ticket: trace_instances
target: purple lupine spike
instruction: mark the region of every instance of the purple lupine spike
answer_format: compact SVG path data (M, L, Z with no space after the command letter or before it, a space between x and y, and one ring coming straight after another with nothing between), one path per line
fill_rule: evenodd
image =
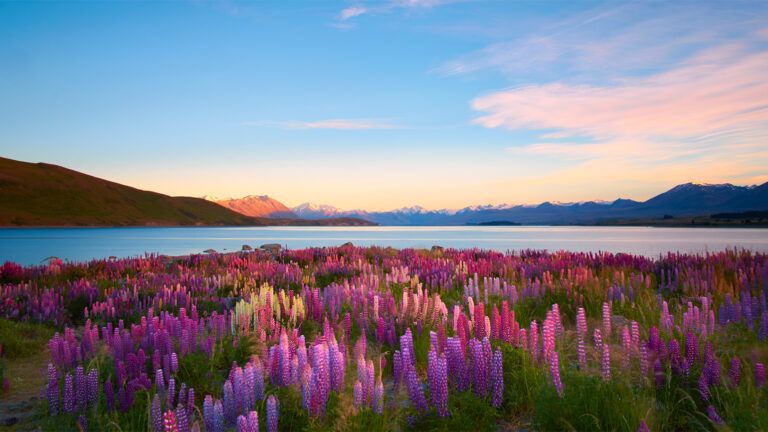
M382 414L384 405L384 389L383 384L380 377L377 380L376 386L374 390L374 396L373 409L376 414Z
M108 411L113 411L115 406L114 395L113 385L111 379L107 378L104 385L105 400Z
M356 380L353 389L353 400L355 408L360 409L363 405L363 388L362 383L358 380Z
M725 423L721 417L719 415L716 410L714 406L710 404L707 409L707 414L711 421L716 425L724 425Z
M95 369L91 369L89 372L86 380L87 384L88 406L92 408L96 407L98 402L99 390L98 371Z
M213 413L213 423L212 432L224 432L225 422L224 409L220 400L216 400L214 404Z
M163 371L162 369L156 369L155 376L155 384L156 392L160 394L164 394L165 392L165 380L164 376Z
M155 394L152 401L151 410L151 415L154 432L163 432L163 414L160 396L157 394Z
M604 302L602 310L603 326L602 336L606 339L606 341L610 340L611 332L612 328L611 325L612 315L611 306L609 302Z
M758 389L763 387L766 383L766 379L765 368L763 363L755 363L755 384Z
M603 379L606 381L610 381L611 377L611 368L610 349L610 345L606 343L602 345L602 351L601 368Z
M234 392L232 382L228 380L224 382L223 393L223 405L226 424L231 426L235 423L237 416L238 407L236 406Z
M65 375L64 390L64 395L63 399L64 403L64 411L68 413L75 413L75 398L74 381L72 376L69 372Z
M172 376L171 378L169 378L167 395L166 396L166 406L168 407L172 407L175 403L175 380Z
M553 351L550 355L549 364L550 362L550 370L552 377L553 383L559 397L563 398L564 391L564 387L561 378L559 368L559 360L557 352Z
M75 373L75 388L76 398L75 407L76 411L81 412L85 411L88 403L87 385L83 366L77 366Z
M206 395L204 399L203 406L203 416L204 426L206 431L214 431L214 416L215 418L214 409L214 401L212 395Z
M178 432L190 432L189 424L188 420L186 407L182 404L178 404L175 411L175 415L177 420Z
M703 370L698 381L698 388L702 398L706 401L709 401L711 395L710 394L707 376Z
M189 388L188 392L187 403L187 414L188 418L192 419L195 411L195 397L194 388Z
M498 347L493 356L491 370L492 401L491 403L495 408L499 408L503 401L504 382L503 371L503 362L502 351Z
M407 386L410 399L416 409L421 413L425 413L427 410L427 403L420 380L413 365L408 365L406 375Z
M688 332L686 335L685 342L686 361L685 366L686 374L690 369L696 362L698 358L698 343L696 335L692 332Z
M274 395L270 395L267 401L266 416L267 428L267 432L277 432L278 428L279 416L279 401ZM258 426L256 425L253 431L258 431Z
M739 357L734 356L731 360L730 368L728 374L730 382L734 387L738 387L740 383L741 375L741 363Z
M48 384L46 394L48 401L49 415L57 415L59 411L59 386L58 373L56 367L53 363L48 363Z
M78 416L78 422L77 420L78 425L78 429L83 432L87 432L88 430L88 422L87 418L88 417L83 414L82 414Z

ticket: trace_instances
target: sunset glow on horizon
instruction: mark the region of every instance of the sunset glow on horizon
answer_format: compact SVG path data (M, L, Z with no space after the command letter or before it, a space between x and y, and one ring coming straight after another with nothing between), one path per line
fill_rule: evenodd
M768 182L768 2L501 2L495 1L395 0L391 1L258 3L229 1L0 3L0 156L32 162L53 163L130 186L172 195L236 197L267 194L290 206L308 202L375 211L418 205L431 209L455 209L478 204L523 204L628 198L642 201L684 182L748 185Z

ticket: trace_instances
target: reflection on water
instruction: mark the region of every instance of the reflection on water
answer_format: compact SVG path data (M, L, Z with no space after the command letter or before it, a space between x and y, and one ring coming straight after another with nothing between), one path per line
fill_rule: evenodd
M459 248L477 247L502 251L528 249L623 252L653 256L669 252L682 252L701 253L729 248L740 248L768 252L768 229L611 227L534 227L520 226L498 227L314 227L138 228L48 228L0 229L0 262L9 260L24 264L36 264L50 255L70 260L85 260L110 256L125 257L153 253L176 255L201 252L210 248L223 252L239 250L245 243L255 247L265 243L278 243L290 248L339 245L349 241L357 245L428 248L434 245Z

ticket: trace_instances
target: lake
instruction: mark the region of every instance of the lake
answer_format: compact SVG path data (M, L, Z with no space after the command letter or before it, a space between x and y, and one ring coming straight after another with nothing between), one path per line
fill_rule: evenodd
M623 252L651 256L655 256L671 251L698 253L723 250L727 248L741 248L768 253L768 229L706 228L596 227L506 226L499 227L267 227L99 228L0 228L0 263L8 260L23 264L36 264L52 255L66 260L79 261L111 256L126 257L155 253L174 255L197 253L212 248L220 252L238 251L245 243L255 248L265 243L278 243L289 248L340 245L349 241L356 245L376 245L400 248L428 248L434 245L461 248L477 247L502 251L528 249Z

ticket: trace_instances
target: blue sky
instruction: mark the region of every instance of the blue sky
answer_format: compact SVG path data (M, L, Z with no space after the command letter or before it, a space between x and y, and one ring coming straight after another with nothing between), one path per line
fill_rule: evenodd
M768 180L768 2L534 2L413 0L365 2L201 2L0 2L0 156L55 163L129 185L179 196L269 194L291 206L307 201L374 210L418 204L431 208L455 208L467 205L648 197L686 181L750 184Z

